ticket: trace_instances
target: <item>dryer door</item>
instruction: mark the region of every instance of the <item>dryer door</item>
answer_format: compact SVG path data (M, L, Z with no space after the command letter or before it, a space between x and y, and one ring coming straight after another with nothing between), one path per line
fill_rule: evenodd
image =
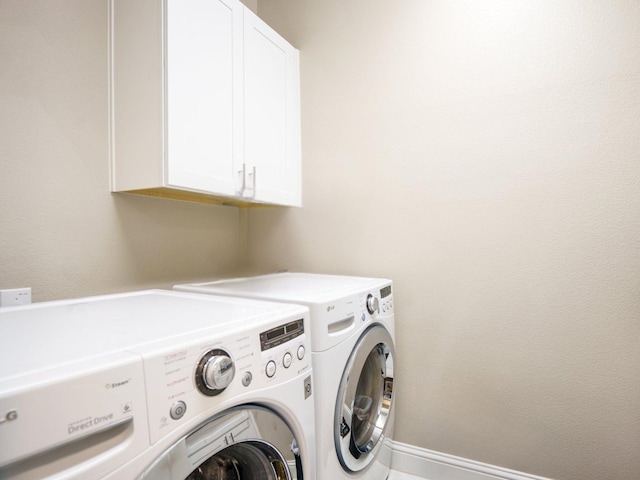
M149 467L140 478L147 480L287 480L302 479L301 471L297 471L296 458L292 452L293 434L283 420L273 412L264 408L255 406L247 406L231 409L209 421L198 429L175 444Z
M382 325L374 325L364 332L354 348L344 371L339 390L334 419L334 440L339 459L344 469L351 472L357 472L367 468L375 458L378 450L381 446L388 429L393 399L393 365L395 353L392 339L388 331Z

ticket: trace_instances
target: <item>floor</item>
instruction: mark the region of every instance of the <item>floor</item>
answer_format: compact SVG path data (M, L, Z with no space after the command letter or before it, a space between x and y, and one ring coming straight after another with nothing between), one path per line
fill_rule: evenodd
M426 480L421 477L419 477L405 473L392 470L387 480Z

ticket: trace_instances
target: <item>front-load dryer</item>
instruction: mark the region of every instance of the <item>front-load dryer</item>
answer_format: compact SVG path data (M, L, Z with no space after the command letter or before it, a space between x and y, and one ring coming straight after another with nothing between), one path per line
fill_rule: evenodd
M220 479L315 480L315 439L308 309L302 306L159 290L154 290L4 308L0 312L0 478L22 479L133 480Z
M322 480L335 480L361 478L368 480L384 480L389 476L394 418L394 347L395 333L392 282L386 279L369 278L286 272L268 275L175 286L177 290L293 303L309 306L311 315L311 342L315 390L317 446L317 477Z

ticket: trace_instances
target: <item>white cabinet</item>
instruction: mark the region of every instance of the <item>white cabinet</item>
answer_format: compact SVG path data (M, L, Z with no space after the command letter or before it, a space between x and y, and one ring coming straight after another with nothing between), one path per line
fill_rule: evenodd
M206 202L238 205L271 204L300 206L301 202L299 72L299 52L237 0L110 0L110 103L111 189L115 192L127 192Z

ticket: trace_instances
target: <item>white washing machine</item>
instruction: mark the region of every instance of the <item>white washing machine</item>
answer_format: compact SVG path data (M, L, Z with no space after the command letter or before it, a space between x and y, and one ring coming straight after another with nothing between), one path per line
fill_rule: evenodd
M151 480L218 479L315 480L315 439L308 309L302 306L157 290L0 308L0 479L147 479Z
M336 480L360 478L368 480L384 480L389 476L394 418L394 313L392 281L383 279L339 276L288 272L274 274L196 284L174 286L178 290L296 303L309 306L311 315L311 342L315 389L317 445L316 455L317 477L322 480Z

